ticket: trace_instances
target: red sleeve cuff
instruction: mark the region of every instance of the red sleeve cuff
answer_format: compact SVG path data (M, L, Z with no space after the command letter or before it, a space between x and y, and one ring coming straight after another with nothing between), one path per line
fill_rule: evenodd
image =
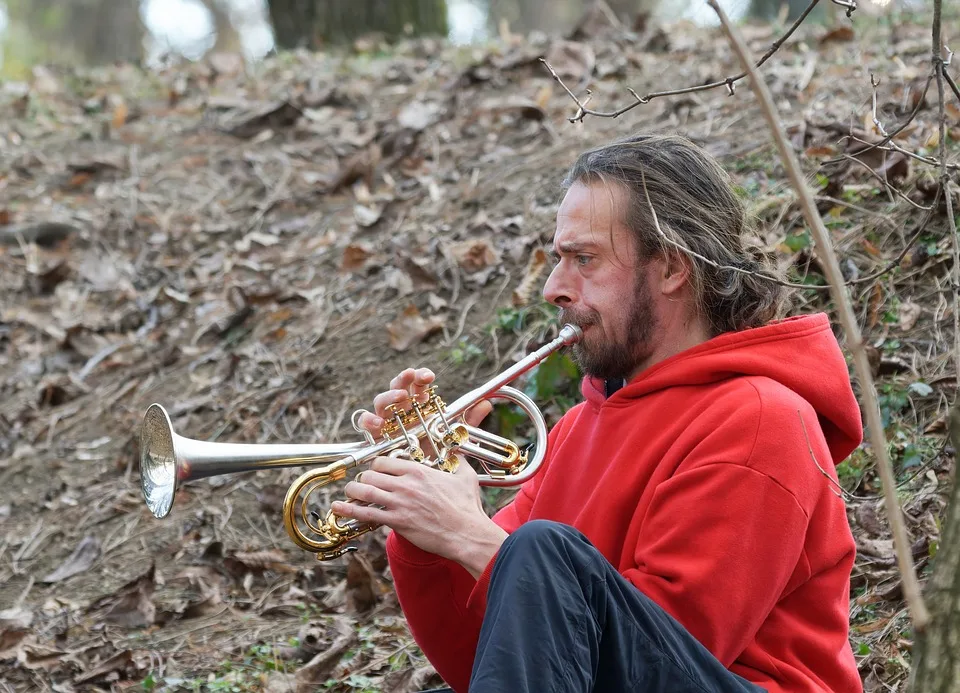
M391 531L388 536L386 546L388 557L392 560L399 560L407 564L418 566L424 566L433 565L442 562L446 559L424 550L407 540L395 531Z
M466 605L467 610L476 614L482 619L485 612L487 601L487 593L492 570L496 559L497 554L494 554L482 572L468 598Z

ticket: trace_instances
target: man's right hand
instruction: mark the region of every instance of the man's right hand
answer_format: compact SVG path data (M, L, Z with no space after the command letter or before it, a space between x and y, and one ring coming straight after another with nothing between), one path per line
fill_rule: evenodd
M376 438L380 437L386 418L392 418L387 408L391 405L415 397L424 402L423 393L435 381L435 375L429 368L407 368L391 380L390 389L377 395L374 399L374 412L364 412L358 419L358 424ZM492 410L492 404L485 400L468 410L463 417L469 426L478 426Z

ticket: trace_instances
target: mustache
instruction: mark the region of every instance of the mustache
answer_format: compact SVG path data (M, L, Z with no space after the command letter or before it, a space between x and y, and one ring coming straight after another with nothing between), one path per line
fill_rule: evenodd
M558 315L558 319L561 324L569 323L581 328L600 323L600 316L594 311L578 311L571 309L561 309Z

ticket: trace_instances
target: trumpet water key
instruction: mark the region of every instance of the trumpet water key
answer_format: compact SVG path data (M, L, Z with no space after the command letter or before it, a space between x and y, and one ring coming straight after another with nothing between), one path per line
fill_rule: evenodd
M354 549L347 544L376 526L337 516L331 511L321 514L310 510L310 496L318 490L346 477L348 470L368 463L378 456L401 455L446 471L454 471L461 456L476 462L481 486L507 487L521 484L536 474L546 454L547 428L541 411L527 395L507 385L561 348L579 342L583 333L575 325L565 325L554 340L448 405L439 396L435 386L426 390L424 402L414 398L392 406L379 441L357 425L362 409L353 412L353 426L365 439L345 444L253 444L204 442L183 437L174 432L168 414L160 404L152 404L146 411L141 428L140 445L141 488L147 505L154 516L161 519L170 513L179 484L197 478L265 469L321 465L302 474L289 486L282 508L285 529L295 544L327 561ZM514 441L466 424L462 415L483 400L507 400L517 405L529 418L537 435L533 453L522 451Z

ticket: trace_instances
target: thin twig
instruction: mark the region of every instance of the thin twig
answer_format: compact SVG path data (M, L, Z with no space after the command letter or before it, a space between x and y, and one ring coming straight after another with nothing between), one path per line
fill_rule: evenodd
M953 276L954 308L953 313L955 334L954 355L956 372L960 375L960 308L960 251L960 241L954 216L950 176L948 172L946 141L946 105L944 79L946 75L945 66L952 58L952 52L948 50L948 60L943 60L942 51L947 47L942 44L941 27L942 0L935 0L932 36L932 60L938 88L939 108L939 155L940 163L939 182L945 196L948 230L952 239L953 261Z
M933 207L925 207L915 202L894 186L876 171L864 162L847 154L843 154L842 158L850 161L866 169L872 175L878 179L885 187L889 193L892 192L911 205L918 209L928 211Z
M907 127L914 119L921 109L925 99L926 94L933 79L933 72L931 71L928 75L923 89L914 109L908 118L882 140L876 143L865 143L869 146L851 153L855 155L865 153L875 148L884 146ZM837 158L825 160L821 162L821 166L842 162L842 157Z
M766 84L751 63L749 53L737 28L731 25L725 13L716 0L706 0L719 17L723 28L743 67L750 72L751 84L793 186L798 194L804 216L813 233L832 292L853 358L853 363L860 385L871 443L876 457L883 488L887 515L891 524L898 564L903 584L903 593L911 614L915 632L922 632L928 623L930 616L922 597L912 560L911 547L902 513L896 495L896 485L883 428L875 387L865 347L848 292L845 287L830 236L819 214L794 152L789 143L783 130L780 117Z
M836 490L830 489L837 497L846 500L852 495L847 492L840 483L831 476L820 464L816 457L801 413L797 410L798 414L810 457L821 473Z
M949 73L945 69L942 72L943 77L949 85L954 93L958 100L960 100L960 88Z
M933 158L920 155L905 149L890 141L887 145L872 147L885 151L896 151L908 157L931 166L940 167L940 161ZM850 134L848 137L857 142L865 144L871 143ZM960 164L947 164L947 167L952 170L960 170ZM853 154L860 154L862 150Z
M760 278L785 287L804 289L815 288L829 288L827 287L817 287L784 281L769 275L729 265L723 265L700 254L668 237L660 226L656 210L652 202L646 185L644 173L641 169L641 180L649 209L652 215L654 227L660 237L664 242L685 254L717 269L730 271Z
M581 122L586 115L607 118L616 118L638 106L646 104L656 98L680 95L709 90L726 86L731 96L734 92L734 83L747 76L747 72L715 82L678 89L649 93L641 97L634 89L627 89L636 101L613 112L603 112L585 108L591 97L589 90L587 99L581 101L567 86L546 60L541 58L542 62L554 78L577 105L578 109L573 117L568 118L569 123ZM812 0L785 33L776 41L770 47L756 64L757 69L763 65L783 44L795 31L819 2L819 0ZM830 0L836 4L847 8L847 17L856 8L855 3L848 3L841 0Z

